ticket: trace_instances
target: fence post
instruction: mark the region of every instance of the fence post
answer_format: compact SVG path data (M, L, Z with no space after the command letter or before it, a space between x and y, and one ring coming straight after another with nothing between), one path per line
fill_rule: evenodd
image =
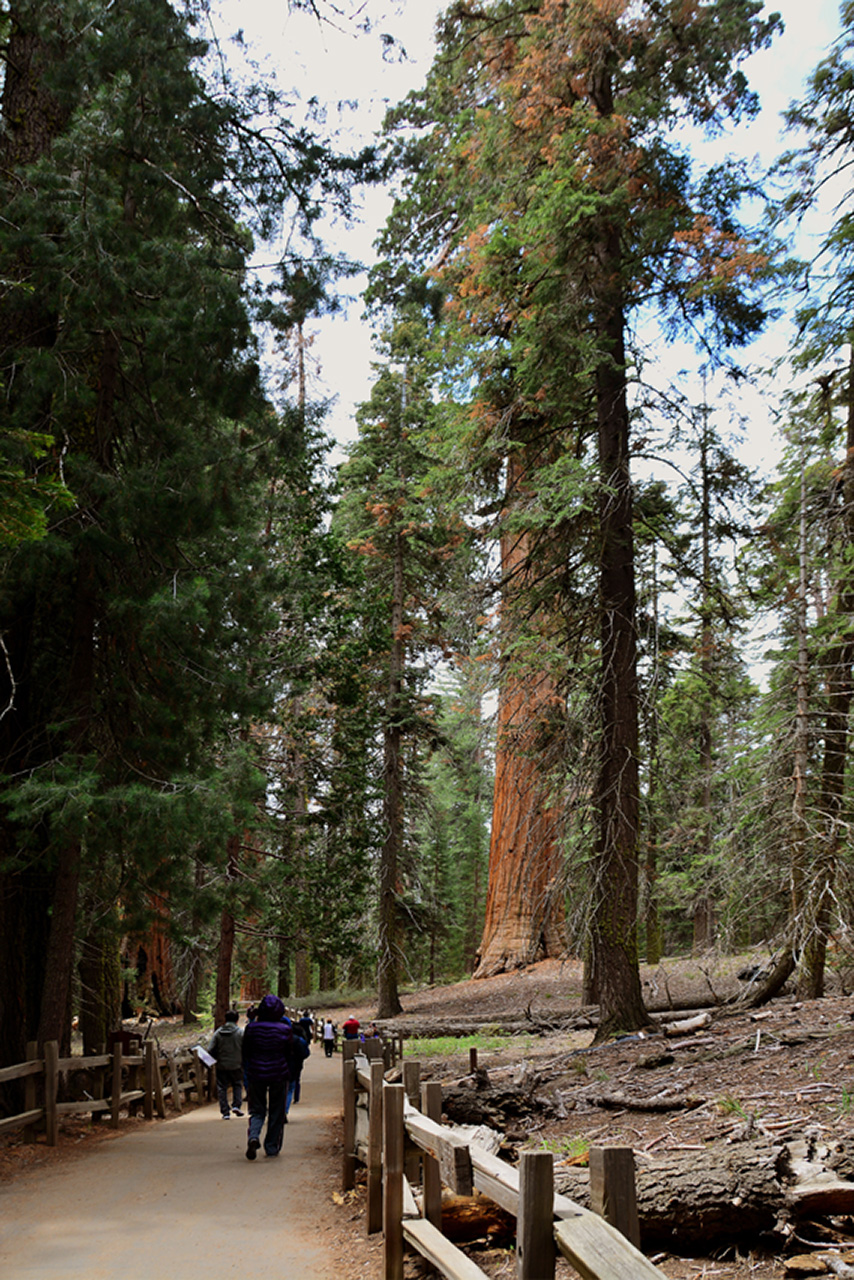
M420 1109L421 1100L420 1093L420 1062L412 1060L403 1061L403 1084L407 1099L415 1109ZM407 1145L404 1140L404 1173L411 1185L421 1182L421 1152L414 1144Z
M197 1103L201 1104L205 1103L206 1087L206 1069L201 1059L197 1054L193 1054L194 1060L192 1068L192 1072Z
M128 1064L128 1092L137 1092L140 1087L140 1067L136 1064ZM136 1037L128 1041L128 1057L140 1057L140 1042ZM139 1108L139 1099L132 1099L128 1101L128 1115L135 1116Z
M28 1076L25 1080L25 1111L32 1111L36 1109L37 1103L37 1076ZM26 1053L26 1061L31 1062L39 1059L38 1041L27 1042ZM34 1122L24 1126L23 1135L23 1140L28 1143L36 1142L36 1126Z
M553 1232L554 1204L554 1169L552 1153L547 1152L522 1152L520 1158L519 1209L517 1223L517 1280L553 1280L555 1273L555 1245Z
M145 1051L146 1118L152 1119L155 1109L159 1118L165 1118L165 1104L164 1100L158 1048L153 1041L147 1041Z
M176 1057L176 1053L174 1049L168 1057L172 1095L171 1095L173 1110L178 1113L182 1113L182 1104L179 1073Z
M441 1174L439 1161L424 1152L422 1161L423 1217L438 1229L441 1229ZM442 1086L437 1080L422 1084L422 1113L437 1123L441 1123L442 1103Z
M478 1067L478 1050L476 1046L470 1046L469 1051L469 1074L476 1074Z
M102 1102L105 1095L105 1079L108 1068L103 1066L95 1069L95 1076L93 1086L93 1098ZM102 1118L104 1113L100 1111L93 1110L91 1114L91 1119L93 1126L99 1124ZM96 1055L103 1057L106 1053L106 1044L100 1043L96 1048Z
M402 1217L403 1211L404 1094L403 1085L386 1085L384 1089L383 1113L384 1161L383 1212L383 1246L384 1280L403 1280L403 1261L404 1257Z
M589 1188L591 1209L622 1233L636 1248L640 1248L640 1233L636 1194L634 1154L632 1148L611 1147L607 1148L591 1148L589 1154Z
M146 1120L152 1120L154 1113L154 1042L146 1039L144 1047L143 1086L144 1093L143 1100L143 1113Z
M377 1059L370 1064L371 1084L369 1108L368 1157L367 1186L367 1213L366 1228L368 1236L381 1231L383 1223L382 1212L383 1196L382 1175L384 1062Z
M121 1040L117 1039L114 1043L113 1050L111 1095L111 1126L116 1129L119 1124L119 1114L121 1102L122 1084L122 1068L123 1048Z
M356 1066L352 1054L343 1064L343 1146L342 1187L344 1191L355 1188L356 1160L355 1148L356 1134Z
M44 1050L45 1112L46 1141L48 1146L56 1146L58 1141L58 1113L57 1108L58 1096L58 1067L59 1055L57 1041L45 1042Z

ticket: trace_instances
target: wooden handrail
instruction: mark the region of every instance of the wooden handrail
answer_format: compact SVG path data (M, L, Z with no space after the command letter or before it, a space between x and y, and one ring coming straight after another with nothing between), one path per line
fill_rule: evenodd
M486 1274L466 1255L458 1249L434 1226L424 1218L404 1220L403 1225L403 1237L442 1274L455 1280L487 1280Z
M38 1059L0 1069L0 1084L44 1073L44 1059Z
M23 1129L25 1141L36 1141L36 1126L44 1127L48 1145L57 1145L58 1121L60 1116L110 1113L113 1125L117 1125L120 1107L142 1102L147 1117L166 1114L165 1098L169 1097L176 1112L182 1109L181 1094L195 1090L200 1102L208 1090L203 1089L203 1069L196 1054L189 1050L168 1054L157 1050L153 1041L146 1041L143 1053L125 1055L118 1039L112 1053L59 1059L57 1045L52 1041L44 1046L44 1056L38 1056L38 1047L34 1042L28 1045L29 1060L0 1069L0 1084L21 1080L26 1082L25 1110L0 1120L0 1134ZM57 1097L59 1076L74 1070L96 1072L95 1097L60 1103ZM191 1065L192 1080L179 1079L179 1068ZM127 1066L131 1075L123 1087L122 1072ZM168 1070L169 1083L164 1085L162 1072ZM43 1095L43 1105L35 1106L40 1091ZM141 1080L141 1068L145 1068L145 1080Z
M523 1153L521 1171L505 1163L459 1133L420 1112L406 1094L413 1095L420 1071L409 1067L406 1091L402 1085L383 1085L380 1063L369 1064L351 1051L345 1064L345 1133L353 1144L345 1173L355 1181L356 1152L368 1159L368 1232L384 1229L385 1280L402 1280L402 1240L408 1242L451 1280L481 1280L483 1272L440 1233L437 1188L427 1185L437 1162L445 1185L463 1196L479 1190L517 1219L519 1276L542 1280L553 1274L556 1249L562 1253L585 1280L662 1280L662 1274L626 1236L602 1216L553 1191L553 1160L548 1153ZM409 1183L404 1174L404 1135L424 1156L423 1217L414 1218ZM368 1105L368 1143L356 1142L356 1105L359 1097ZM433 1113L442 1114L437 1085L424 1087L425 1110L429 1091ZM378 1125L383 1127L384 1148L381 1162L377 1148ZM383 1180L381 1205L377 1180L381 1166ZM602 1160L601 1167L606 1170L616 1161ZM543 1213L544 1202L552 1209Z

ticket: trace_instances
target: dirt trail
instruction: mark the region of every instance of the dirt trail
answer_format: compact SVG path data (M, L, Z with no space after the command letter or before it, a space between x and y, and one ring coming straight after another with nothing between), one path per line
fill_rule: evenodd
M317 1045L304 1067L301 1103L292 1108L281 1158L246 1161L246 1119L222 1120L215 1104L100 1144L83 1159L58 1168L35 1171L0 1190L0 1274L6 1280L118 1280L151 1280L152 1275L167 1273L182 1280L194 1275L216 1280L251 1274L255 1280L300 1276L326 1280L336 1274L324 1237L332 1227L334 1210L328 1188L330 1123L341 1107L341 1057L327 1060Z

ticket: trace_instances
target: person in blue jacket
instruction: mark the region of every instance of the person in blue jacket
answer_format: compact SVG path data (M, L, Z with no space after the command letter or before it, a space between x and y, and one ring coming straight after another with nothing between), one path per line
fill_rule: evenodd
M265 1119L267 1123L263 1146L267 1157L277 1157L282 1147L284 1125L286 1121L286 1094L289 1077L289 1066L293 1051L293 1032L290 1022L284 1018L284 1005L277 996L268 993L260 1002L255 1020L245 1028L243 1036L243 1064L246 1075L249 1124L246 1158L253 1161L260 1146Z

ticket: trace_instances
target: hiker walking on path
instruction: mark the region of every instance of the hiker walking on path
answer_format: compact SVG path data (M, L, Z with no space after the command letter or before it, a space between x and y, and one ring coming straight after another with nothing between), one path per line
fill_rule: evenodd
M276 995L268 994L260 1001L255 1021L245 1028L243 1039L243 1062L247 1077L249 1116L249 1125L246 1158L253 1161L261 1144L261 1133L266 1119L267 1123L264 1146L267 1157L277 1157L282 1147L284 1125L286 1121L286 1092L289 1075L289 1061L292 1050L293 1031L290 1022L284 1019L284 1005Z
M207 1050L216 1061L216 1085L219 1105L223 1119L230 1119L232 1110L236 1116L242 1117L243 1077L242 1054L242 1039L243 1033L239 1027L239 1014L235 1011L228 1011L225 1016L225 1023L215 1031ZM232 1106L229 1108L228 1093L229 1086L232 1091Z
M291 1105L299 1102L300 1098L301 1076L304 1063L311 1053L307 1038L303 1035L300 1023L293 1023L293 1037L289 1060L289 1072L290 1078L287 1086L285 1110L288 1116Z
M335 1029L331 1020L327 1017L323 1025L322 1036L325 1054L328 1059L333 1056L335 1045Z

